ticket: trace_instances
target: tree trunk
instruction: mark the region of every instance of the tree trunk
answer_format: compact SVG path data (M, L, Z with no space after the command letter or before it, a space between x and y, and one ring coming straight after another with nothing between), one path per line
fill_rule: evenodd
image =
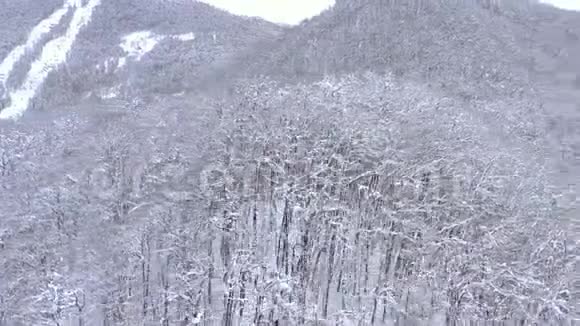
M332 281L334 264L335 242L336 238L336 234L333 232L330 242L330 248L328 254L328 261L327 280L327 284L325 293L324 297L323 310L323 318L327 319L328 313L328 306L330 290Z
M162 274L161 277L163 289L163 326L169 326L169 286L170 288L169 279L169 271L170 257L167 255L165 263L161 270Z
M142 288L143 297L142 300L142 315L145 320L148 311L148 307L150 292L149 282L150 276L150 249L149 238L147 234L143 234L141 241L141 256Z
M283 215L281 228L278 243L277 262L277 266L278 270L284 270L285 275L289 275L289 234L291 219L291 212L289 206L289 201L286 197Z

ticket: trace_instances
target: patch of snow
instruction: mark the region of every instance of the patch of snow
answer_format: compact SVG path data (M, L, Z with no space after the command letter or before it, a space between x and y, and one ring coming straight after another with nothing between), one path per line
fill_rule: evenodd
M114 58L108 58L104 63L104 69L106 73L111 72L113 70L114 66Z
M304 210L301 206L297 205L296 204L293 208L294 215L295 214L299 214L303 212Z
M118 85L117 86L101 90L100 95L99 97L103 99L112 99L118 97L120 93L120 89L121 87L122 86Z
M193 32L173 35L162 35L156 34L150 31L139 31L123 36L121 40L120 46L127 55L118 59L117 69L121 68L127 64L128 59L131 59L135 61L140 61L143 57L145 55L153 50L158 43L167 38L175 39L186 42L195 40L196 36Z
M127 53L127 57L132 58L138 61L146 54L154 49L154 48L159 42L165 38L165 36L155 34L150 31L139 31L127 35L123 37L120 45L123 51Z
M122 60L124 66L126 58L124 58L111 57L100 63L97 63L95 67L98 72L107 74L116 72L120 67L121 63Z
M120 68L126 65L127 58L125 57L121 57L120 59L119 57L117 68Z
M279 285L280 292L281 291L285 293L288 293L292 291L291 287L290 286L287 282L281 282Z
M28 109L30 102L50 72L62 64L66 62L67 57L81 29L90 22L94 10L101 2L101 0L90 0L87 5L81 7L77 7L67 30L64 35L50 41L43 47L40 58L33 62L24 82L19 89L10 94L11 102L10 106L0 112L0 119L17 119ZM81 0L73 0L71 3L78 5Z
M196 313L193 317L191 321L194 324L198 324L202 322L203 316L203 312L199 312L201 313Z
M195 34L192 32L188 33L186 33L182 34L174 35L171 37L182 41L190 41L195 40Z
M69 11L70 7L78 7L80 0L67 0L63 6L54 12L35 26L32 29L25 44L19 45L12 50L0 64L0 83L5 87L7 80L15 66L28 51L32 51L37 45L42 40L43 36L51 32L55 26L59 24L63 18Z

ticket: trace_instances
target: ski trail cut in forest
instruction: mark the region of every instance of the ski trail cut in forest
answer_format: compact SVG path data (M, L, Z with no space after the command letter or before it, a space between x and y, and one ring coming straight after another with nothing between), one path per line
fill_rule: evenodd
M196 40L196 36L193 32L181 34L167 35L159 35L149 31L138 31L126 35L122 37L122 41L120 45L126 55L119 58L117 68L125 66L129 59L136 61L140 61L145 55L149 53L162 41L168 39L173 39L185 42Z
M142 57L154 49L157 44L166 37L162 35L157 35L149 31L139 31L127 35L123 37L120 46L126 54L126 56L119 58L118 68L125 66L129 58L130 58L136 61L141 61Z
M85 6L81 6L81 1L77 0L69 0L64 8L71 6L77 7L75 11L69 26L65 34L46 43L39 58L33 62L24 82L19 88L10 94L11 102L9 106L0 112L0 119L18 119L28 109L30 102L50 72L65 62L72 47L81 29L90 22L94 10L101 2L101 0L90 0Z
M78 0L67 0L62 7L54 12L35 26L32 29L25 44L22 44L14 48L4 59L0 64L0 84L5 87L8 79L14 67L23 57L26 53L33 50L41 41L45 35L49 33L61 22L63 18L69 11L72 6L78 5ZM3 96L7 96L6 92Z

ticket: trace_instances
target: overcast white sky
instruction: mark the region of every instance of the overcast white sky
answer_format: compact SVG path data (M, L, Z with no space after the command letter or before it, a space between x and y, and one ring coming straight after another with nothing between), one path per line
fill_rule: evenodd
M316 15L334 4L334 0L201 0L205 2L239 15L254 16L258 16L270 21L278 23L291 24L297 24L304 19ZM580 10L580 0L541 0L542 2L549 3L561 8L571 10Z
M297 24L304 19L317 15L322 11L330 7L334 4L334 0L202 0L202 1L239 15L254 16L258 16L273 22L287 24Z
M541 2L548 3L560 8L570 10L580 10L580 0L541 0Z

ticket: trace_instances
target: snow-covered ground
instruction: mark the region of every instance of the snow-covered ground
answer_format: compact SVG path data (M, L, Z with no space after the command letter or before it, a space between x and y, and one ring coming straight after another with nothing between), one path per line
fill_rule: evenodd
M99 97L103 99L112 99L118 97L121 91L121 85L117 85L109 88L101 89L99 93Z
M6 88L6 83L14 67L24 56L27 52L31 51L42 41L43 37L52 31L54 27L58 25L66 14L69 12L70 8L78 5L79 0L67 0L62 7L55 11L48 17L43 20L32 29L25 44L20 45L14 48L4 59L0 64L0 85ZM8 94L4 94L5 97Z
M195 34L193 33L183 33L185 34L180 34L172 36L172 37L177 39L181 41L191 41L195 40Z
M195 33L188 33L172 35L162 35L156 34L150 31L139 31L127 35L122 38L120 46L126 54L126 56L119 58L118 67L122 67L126 64L128 59L131 59L135 61L139 61L148 53L153 50L158 43L165 39L171 38L186 42L195 40Z
M153 50L156 45L166 37L164 36L155 34L149 31L140 31L133 33L129 34L123 37L120 45L124 52L127 54L126 57L139 61L144 55Z
M81 7L81 0L70 0L65 4L65 8L72 6L76 7L75 11L69 26L64 35L50 41L43 47L42 52L39 58L33 62L24 82L19 88L9 94L11 100L9 106L0 112L0 119L17 119L27 110L32 100L50 72L65 62L70 51L81 29L90 22L94 10L101 2L101 0L91 0L85 5Z

